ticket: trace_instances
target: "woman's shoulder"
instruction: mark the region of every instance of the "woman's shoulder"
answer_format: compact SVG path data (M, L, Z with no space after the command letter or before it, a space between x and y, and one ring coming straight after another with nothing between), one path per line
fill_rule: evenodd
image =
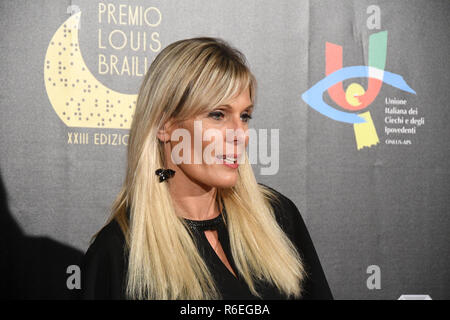
M96 235L94 242L102 243L119 242L123 242L124 238L123 233L120 227L118 222L114 219L112 219L112 220L105 224Z
M114 218L111 221L104 225L96 235L94 239L90 245L88 250L86 254L93 251L97 252L98 251L105 253L112 251L122 250L125 243L125 238L121 229L118 223Z
M273 208L275 216L278 222L282 226L285 231L294 231L290 229L292 229L294 225L300 226L304 226L303 219L300 212L294 202L288 197L277 190L265 184L259 183L259 185L269 190L276 197L269 197L269 201Z
M125 238L118 223L114 219L103 227L97 234L85 254L82 261L82 282L81 299L123 299L123 285L126 263Z
M267 185L262 183L258 183L258 184L266 189L270 190L276 197L277 199L277 203L282 206L286 207L290 207L295 206L295 205L292 200L285 195L279 191ZM271 198L271 202L273 202L272 200Z
M293 201L273 188L263 185L275 194L278 200L274 201L270 201L274 209L275 216L281 227L292 241L297 248L302 258L306 270L308 274L308 279L304 285L304 299L333 299L333 297L317 253L305 223L297 207Z

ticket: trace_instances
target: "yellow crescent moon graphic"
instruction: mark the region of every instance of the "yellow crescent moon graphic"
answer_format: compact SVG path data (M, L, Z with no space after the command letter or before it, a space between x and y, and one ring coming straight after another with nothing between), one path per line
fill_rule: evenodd
M109 89L96 79L87 67L82 56L78 41L78 29L81 13L78 12L66 20L58 29L53 36L47 49L44 65L44 74L46 91L53 108L61 120L69 127L107 128L124 129L129 129L135 108L137 95L125 94Z

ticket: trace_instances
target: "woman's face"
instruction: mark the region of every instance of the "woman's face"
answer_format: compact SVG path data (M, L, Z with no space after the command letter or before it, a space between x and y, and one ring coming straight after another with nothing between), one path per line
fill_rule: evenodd
M181 180L186 178L195 183L204 187L212 187L229 188L236 184L238 177L238 165L244 161L243 155L248 143L248 136L247 131L253 108L248 87L237 95L211 111L173 126L168 132L170 136L170 144L172 156L170 160L171 166L177 173L174 178Z

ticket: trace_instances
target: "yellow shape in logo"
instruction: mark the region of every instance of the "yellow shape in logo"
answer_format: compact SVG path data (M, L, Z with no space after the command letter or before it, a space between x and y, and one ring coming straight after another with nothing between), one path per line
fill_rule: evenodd
M365 93L365 89L360 85L356 83L351 83L348 87L345 93L345 95L347 102L353 106L358 106L362 103L356 98L356 96L360 96L364 94Z
M379 139L373 122L369 111L357 115L362 117L367 121L364 123L354 123L354 130L358 151L364 147L370 147L379 143Z
M82 57L78 41L78 31L81 12L78 12L66 20L58 29L50 41L46 54L44 65L44 73L46 90L50 101L56 113L67 126L72 127L105 128L129 129L135 109L137 95L125 94L110 89L97 80L88 69Z

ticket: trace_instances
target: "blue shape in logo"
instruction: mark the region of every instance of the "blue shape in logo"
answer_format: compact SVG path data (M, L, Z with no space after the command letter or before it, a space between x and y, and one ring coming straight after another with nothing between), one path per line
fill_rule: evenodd
M349 123L364 123L366 120L354 113L340 111L332 107L323 101L323 93L330 87L341 81L352 78L356 78L369 77L369 66L351 66L342 68L330 74L318 82L308 90L302 94L302 99L314 109L324 115L334 120ZM401 90L415 94L417 93L405 82L402 76L386 71L379 70L383 72L383 82Z

